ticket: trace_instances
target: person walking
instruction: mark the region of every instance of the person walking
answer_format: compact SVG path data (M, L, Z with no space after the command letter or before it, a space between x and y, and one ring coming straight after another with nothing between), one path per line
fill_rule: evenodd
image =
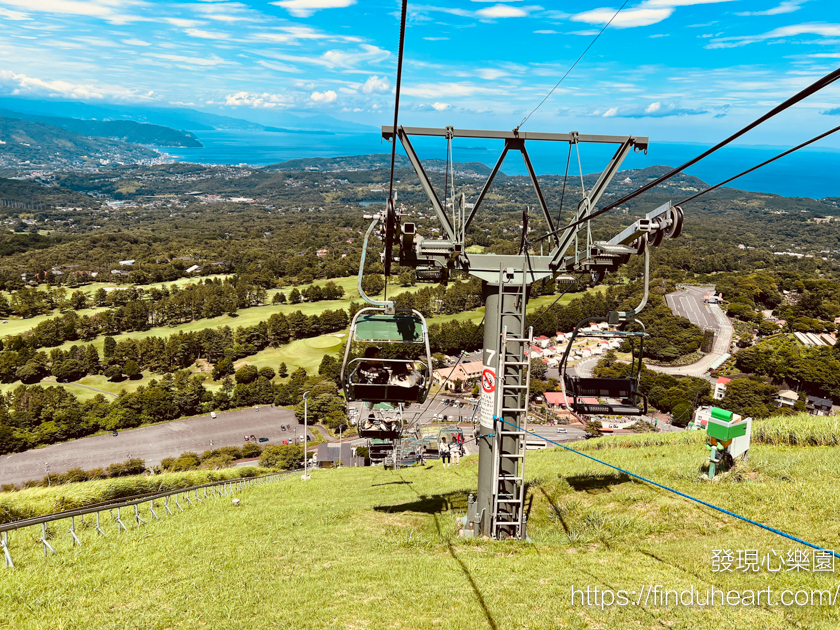
M451 457L450 446L447 442L445 437L440 438L439 450L440 454L443 465L444 468L451 465Z

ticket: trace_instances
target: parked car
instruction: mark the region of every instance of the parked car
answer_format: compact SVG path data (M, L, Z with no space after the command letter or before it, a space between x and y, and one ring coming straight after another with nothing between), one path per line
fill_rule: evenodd
M260 437L259 440L260 443L269 441L269 438L265 437Z
M215 419L217 416L215 412L216 411L211 411L210 416L213 419Z
M557 428L557 433L567 433L567 429L562 427L558 427L560 428Z

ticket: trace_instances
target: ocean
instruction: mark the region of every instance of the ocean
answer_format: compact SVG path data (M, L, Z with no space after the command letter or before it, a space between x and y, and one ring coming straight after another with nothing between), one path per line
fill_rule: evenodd
M380 139L378 133L338 133L330 135L264 132L260 131L196 131L204 149L159 148L180 161L213 164L246 164L261 166L299 158L347 156L390 152L390 145ZM840 179L837 174L840 163L840 149L809 148L799 151L732 183L732 187L755 192L775 193L783 196L820 198L840 195ZM685 171L710 184L716 183L770 158L789 147L733 145L721 150ZM657 165L677 166L703 152L708 146L699 144L658 142L652 141L647 154L633 153L625 159L621 170ZM569 145L557 143L530 143L529 152L537 174L562 174L566 166ZM457 138L453 145L453 154L455 162L480 162L492 167L501 151L501 142L467 139L460 146ZM600 172L616 148L608 145L580 145L580 159L584 173ZM412 142L421 158L446 158L445 140L437 138L415 138ZM518 153L509 153L501 170L509 175L524 175L527 171ZM573 149L569 175L578 175L577 157Z

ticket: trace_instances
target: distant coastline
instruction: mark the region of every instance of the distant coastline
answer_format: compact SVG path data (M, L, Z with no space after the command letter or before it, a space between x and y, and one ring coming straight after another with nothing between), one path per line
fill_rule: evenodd
M305 134L296 131L272 132L262 131L215 130L195 132L205 148L158 147L177 161L211 164L245 164L263 166L296 159L356 156L390 152L390 145L382 141L378 133L324 132ZM819 198L840 196L840 179L835 176L840 167L840 149L808 149L787 157L740 180L732 186L745 190L791 196ZM686 171L705 181L715 183L769 158L781 151L781 147L755 146L732 146L710 160L699 163ZM631 154L622 165L622 169L642 168L654 165L678 165L697 155L706 145L695 143L652 142L648 154ZM539 174L563 174L566 164L566 153L553 144L549 146L532 145L528 150ZM453 148L454 162L479 162L492 167L501 148L494 145L459 147L455 141ZM584 173L600 172L612 154L612 148L595 146L580 151ZM422 159L446 159L445 143L419 137L414 143ZM526 175L525 167L517 155L509 155L502 168L508 175ZM568 174L577 176L577 167L574 163Z

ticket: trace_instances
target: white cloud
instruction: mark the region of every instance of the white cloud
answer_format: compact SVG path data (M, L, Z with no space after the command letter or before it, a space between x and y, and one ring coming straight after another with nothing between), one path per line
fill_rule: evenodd
M22 12L10 10L8 9L0 8L0 16L4 17L11 21L28 21L32 19L28 14Z
M574 15L569 18L573 21L594 24L607 24L611 19L610 28L629 28L647 26L660 22L670 17L678 6L679 7L737 1L738 0L645 0L634 8L624 9L616 15L617 9L609 7L597 8ZM574 34L584 34L579 32Z
M436 102L432 104L432 106L436 111L443 111L449 108L450 106L449 104L440 102Z
M145 18L126 14L124 10L142 4L139 0L126 0L122 1L114 0L3 0L3 4L21 8L29 12L40 12L53 14L76 15L99 18L115 24L121 24Z
M152 94L140 94L135 91L117 86L81 84L60 80L45 80L5 70L0 70L0 91L16 95L38 95L59 96L68 98L98 100L107 98L117 100L127 100L131 101L152 100Z
M801 6L806 0L786 0L776 7L764 11L742 12L737 12L736 15L741 16L770 16L791 13L799 10Z
M619 109L614 107L609 109L601 115L603 116L601 117L611 117L615 116Z
M427 41L446 41L450 39L449 37L424 37L423 39Z
M199 57L194 57L172 54L161 54L145 53L145 56L186 64L192 66L215 66L236 64L233 62L214 55L209 58Z
M324 92L313 91L310 97L312 101L320 103L330 103L336 101L337 97L336 91L328 90Z
M184 32L190 36L196 38L214 40L222 40L229 39L229 35L226 33L218 31L210 31L193 28L189 28Z
M537 30L533 32L536 34L557 34L558 32L554 30Z
M737 0L646 0L639 6L643 8L668 8L699 5L710 4L715 4L725 2L739 1Z
M272 109L271 108L287 106L291 104L288 98L280 94L262 93L263 94L244 92L239 92L234 94L230 94L225 97L225 105L233 107L246 107Z
M302 71L294 66L277 62L271 61L259 60L258 64L266 68L282 72L299 73Z
M308 17L319 10L333 8L344 8L355 4L356 0L279 0L275 2L271 2L271 4L284 8L292 15L296 17Z
M151 46L151 43L135 38L126 39L122 40L122 43L133 46L140 46L144 47Z
M375 75L369 77L361 87L361 91L366 94L377 93L385 93L389 91L391 87L387 77L379 77Z
M806 23L802 24L792 25L777 28L762 34L747 36L737 36L714 39L707 47L711 49L716 48L729 48L741 46L773 39L777 39L807 34L829 37L835 37L840 36L840 24L814 23Z
M656 112L660 110L661 108L661 103L659 102L654 102L645 109L645 113L649 113L648 114Z
M484 8L476 11L476 15L483 18L501 18L522 17L526 17L529 12L523 8L510 6L510 5L498 4L491 7Z
M322 40L352 42L359 42L363 41L361 37L329 34L309 27L301 26L285 26L276 28L272 31L266 31L254 33L249 38L262 41L269 41L283 43L294 43L298 40Z
M611 28L628 28L652 25L662 21L671 16L674 10L672 6L663 8L639 8L624 10L615 17L611 24ZM577 14L571 17L572 21L590 24L607 24L616 13L616 9L610 8L599 8Z
M206 22L199 20L179 18L163 18L163 21L171 25L176 26L182 28L188 28L202 25L207 23Z
M379 62L389 57L391 53L374 45L364 44L358 50L352 51L332 50L328 51L322 55L322 59L335 67L350 69L364 62Z
M485 68L476 70L476 74L481 78L485 80L493 81L503 77L510 76L509 72L503 70L490 68Z

